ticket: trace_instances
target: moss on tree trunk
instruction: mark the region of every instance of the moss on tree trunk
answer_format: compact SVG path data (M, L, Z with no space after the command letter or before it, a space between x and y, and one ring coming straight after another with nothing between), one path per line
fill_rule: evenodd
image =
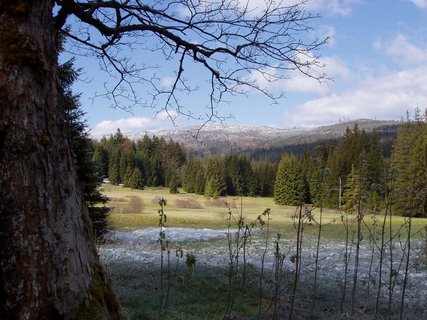
M53 1L4 1L0 2L0 38L2 43L0 53L0 241L0 313L4 319L75 319L96 310L98 319L113 319L122 317L120 307L100 265L92 235L90 222L81 191L76 182L76 175L64 124L64 114L58 106L58 94L60 90L57 79L56 32L53 27L52 14Z

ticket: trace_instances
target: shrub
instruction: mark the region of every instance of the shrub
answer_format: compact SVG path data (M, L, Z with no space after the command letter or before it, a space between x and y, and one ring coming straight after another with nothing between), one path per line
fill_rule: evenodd
M197 201L193 199L187 198L189 199L179 199L175 200L175 205L179 208L200 209L202 209L203 208L201 204Z
M236 208L236 203L234 202L227 202L223 199L214 199L212 200L206 201L206 205L211 206L221 207L226 208Z
M129 200L126 207L123 208L123 213L142 213L143 211L143 201L140 197L134 196L129 196Z

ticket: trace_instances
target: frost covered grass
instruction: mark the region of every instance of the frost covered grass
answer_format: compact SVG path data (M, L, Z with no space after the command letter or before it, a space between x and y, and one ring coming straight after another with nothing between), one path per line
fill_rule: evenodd
M323 213L321 235L319 239L319 213L315 211L303 216L295 208L275 206L271 199L245 198L241 201L227 198L228 206L206 200L202 197L187 194L169 195L165 189L153 189L136 191L112 186L106 193L112 198L125 199L131 196L139 196L144 206L143 214L112 214L115 229L100 248L100 254L124 308L131 319L368 319L426 319L427 315L425 300L427 296L426 219L414 219L409 221L399 217L383 220L384 216L365 216L358 231L358 222L353 215L344 216L333 211ZM165 208L167 219L159 228L158 200L163 197L169 199ZM178 199L197 201L203 208L183 208ZM268 214L260 215L267 207L271 208Z
M164 228L169 248L164 252L163 291L160 287L161 279L159 229L150 228L129 232L116 232L110 235L110 243L101 247L100 253L121 302L131 319L223 319L229 307L229 290L232 289L233 303L228 319L257 319L272 319L274 314L280 319L288 318L295 268L296 242L291 240L272 236L268 243L266 258L262 261L266 235L264 230L255 230L248 245L246 254L239 257L240 267L236 266L236 257L230 258L227 230L180 228ZM322 242L317 266L319 270L316 297L313 296L313 280L316 256L316 240L308 236L303 244L297 293L294 319L309 319L313 313L316 319L337 319L349 317L352 277L347 278L347 291L342 310L340 305L343 294L345 243L328 240ZM371 247L368 241L364 244L360 260L360 274L357 291L356 307L353 319L374 319L378 287L379 262L377 253L371 266ZM425 298L427 294L427 271L420 258L423 244L419 241L414 245L411 257L411 270L405 300L405 319L425 319L426 313ZM399 268L401 255L397 249L394 256L394 273L387 269L383 271L385 284L380 288L379 319L399 319L400 301L402 293L403 269ZM393 283L392 308L388 310L389 300L388 280L391 274ZM193 254L197 260L191 270L186 263L186 254ZM354 271L354 245L347 272L352 275ZM167 307L160 308L160 300L168 295ZM386 249L383 263L387 264L391 253ZM274 248L279 243L279 252ZM259 283L262 276L262 291ZM261 275L261 264L265 268ZM279 292L274 291L277 285ZM274 312L276 302L278 306Z

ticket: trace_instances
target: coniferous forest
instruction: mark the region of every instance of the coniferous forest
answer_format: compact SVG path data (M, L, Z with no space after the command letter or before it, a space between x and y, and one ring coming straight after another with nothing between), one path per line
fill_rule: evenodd
M340 208L351 211L356 205L355 199L361 199L363 205L374 211L379 211L383 208L386 195L393 191L395 200L393 205L395 214L407 216L427 217L427 156L426 151L427 135L425 117L416 109L414 116L407 115L401 124L391 152L385 150L375 131L365 132L356 125L347 129L343 137L336 144L322 142L303 154L284 153L279 163L252 160L249 156L233 154L203 158L196 157L179 144L160 137L146 135L136 142L122 135L119 128L116 133L93 143L93 160L101 176L108 179L113 184L119 184L136 189L142 189L146 186L161 186L168 187L171 193L177 193L180 186L185 192L199 194L215 198L226 196L273 196L277 204L289 205L312 204L318 207Z
M356 319L374 315L376 319L424 319L426 288L426 218L427 183L427 112L416 111L403 120L390 148L386 147L380 133L350 126L340 139L311 145L311 140L295 149L280 145L260 145L262 149L237 152L219 150L216 156L200 157L174 140L148 135L135 142L120 132L93 142L80 109L80 96L89 95L124 111L149 108L146 115L166 115L173 122L181 117L204 124L229 120L227 106L236 106L236 116L256 107L248 116L259 116L267 104L281 104L288 92L347 98L346 82L356 89L377 89L355 97L366 104L384 99L380 114L363 111L372 106L349 107L343 99L337 104L347 117L352 108L369 117L388 117L388 108L426 103L424 93L425 59L411 59L411 69L382 64L368 72L368 61L343 61L330 50L335 40L334 21L317 23L322 13L334 12L340 20L352 10L348 3L311 5L311 1L143 1L0 0L0 313L1 319L139 319ZM395 28L398 45L386 44L385 35L365 27L375 37L375 56L396 60L394 47L400 48L406 65L408 54L424 53L400 32L401 22ZM340 92L307 89L307 80L326 85L335 76L344 81ZM77 95L72 89L80 74L87 74L82 93ZM397 20L387 18L382 6L376 5L384 22ZM276 122L273 112L260 122ZM364 34L357 23L353 35ZM309 108L328 115L324 108ZM76 71L73 56L82 68ZM332 120L343 112L331 113ZM349 78L353 72L364 76ZM244 103L236 96L250 98Z

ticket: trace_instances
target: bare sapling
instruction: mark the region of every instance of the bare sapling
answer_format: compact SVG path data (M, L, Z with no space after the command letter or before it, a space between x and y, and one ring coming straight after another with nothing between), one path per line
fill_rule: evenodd
M378 261L379 267L378 273L377 290L375 310L375 320L380 316L380 308L381 292L383 284L383 265L385 252L386 242L385 235L388 217L391 216L391 209L392 203L391 198L389 193L386 193L386 205L383 220L381 226L381 241L379 249L380 256L379 257L379 263Z
M228 281L228 292L227 305L224 317L224 319L230 319L233 308L236 302L237 287L239 280L240 272L239 274L240 262L240 251L243 249L242 242L245 247L246 243L245 240L241 240L245 237L245 223L242 210L237 210L238 212L235 216L232 211L230 206L226 203L228 210L228 219L227 236L229 260ZM234 223L237 227L237 231L233 229ZM246 254L246 251L243 253Z
M158 241L160 245L160 293L159 314L159 318L162 319L166 317L163 310L164 306L164 273L164 251L169 251L169 243L166 239L165 229L165 225L167 221L167 217L164 211L164 207L165 207L167 202L164 198L160 198L159 203L160 209L158 210L159 218L159 225L160 229Z
M311 309L311 317L314 318L314 311L317 298L316 296L317 294L317 288L319 264L319 258L321 239L322 232L323 214L323 199L321 202L319 215L319 219L318 223L314 218L313 220L318 226L318 230L316 246L315 263L314 275L313 292L312 302Z
M389 219L388 229L389 235L388 245L389 251L389 266L388 299L388 304L387 313L389 320L391 317L392 301L394 285L393 287L393 279L397 276L397 272L394 268L394 257L393 253L394 251L394 240L393 227L392 220L393 222L392 216L393 216L390 212Z
M261 231L265 225L265 233L264 244L262 253L261 258L261 264L260 269L261 267L259 278L259 300L258 305L258 319L261 319L262 309L263 290L264 286L264 280L265 258L267 253L270 236L270 213L271 209L267 207L264 211L264 212L257 217L257 221L258 221L261 227ZM267 216L266 222L263 218L265 216Z
M296 224L297 233L296 246L296 254L291 257L292 263L293 261L295 265L294 278L292 284L291 302L289 314L289 320L293 319L293 315L294 311L295 301L299 278L300 270L300 264L302 245L303 223L303 216L302 214L303 204L301 200L298 209L297 207L298 213L298 218Z
M280 289L282 286L282 281L283 267L284 261L287 255L281 252L280 247L280 241L281 235L277 233L277 240L275 241L274 260L275 261L274 266L274 284L273 307L273 312L272 319L278 319L278 311L281 301L281 294Z
M344 306L347 290L347 285L348 269L350 257L349 245L350 237L350 227L349 223L348 214L345 210L343 214L343 212L341 212L341 221L344 227L345 233L345 241L344 262L344 276L342 286L341 300L340 307L340 313L343 314L344 310Z
M405 246L405 250L403 256L406 256L406 260L404 273L404 277L402 287L401 301L400 308L400 319L402 320L403 319L404 311L404 307L405 295L407 286L409 270L410 261L411 247L412 225L412 218L410 217L405 221L406 223L407 236Z
M366 307L371 296L371 286L376 284L375 275L373 275L373 271L376 249L378 249L378 243L377 245L378 237L377 231L378 225L378 216L377 218L378 213L375 209L371 208L371 213L372 227L367 223L364 218L363 221L365 228L368 232L371 252L370 251L369 262L368 272L367 287L366 294L365 307Z
M358 183L360 189L357 195L357 216L356 220L357 222L356 243L354 263L353 282L351 301L350 318L351 319L353 315L355 307L355 302L357 290L359 274L359 267L360 251L361 243L363 239L362 230L362 223L364 219L365 211L364 213L363 194L363 190L362 188L363 184L361 180L361 176L360 174Z

